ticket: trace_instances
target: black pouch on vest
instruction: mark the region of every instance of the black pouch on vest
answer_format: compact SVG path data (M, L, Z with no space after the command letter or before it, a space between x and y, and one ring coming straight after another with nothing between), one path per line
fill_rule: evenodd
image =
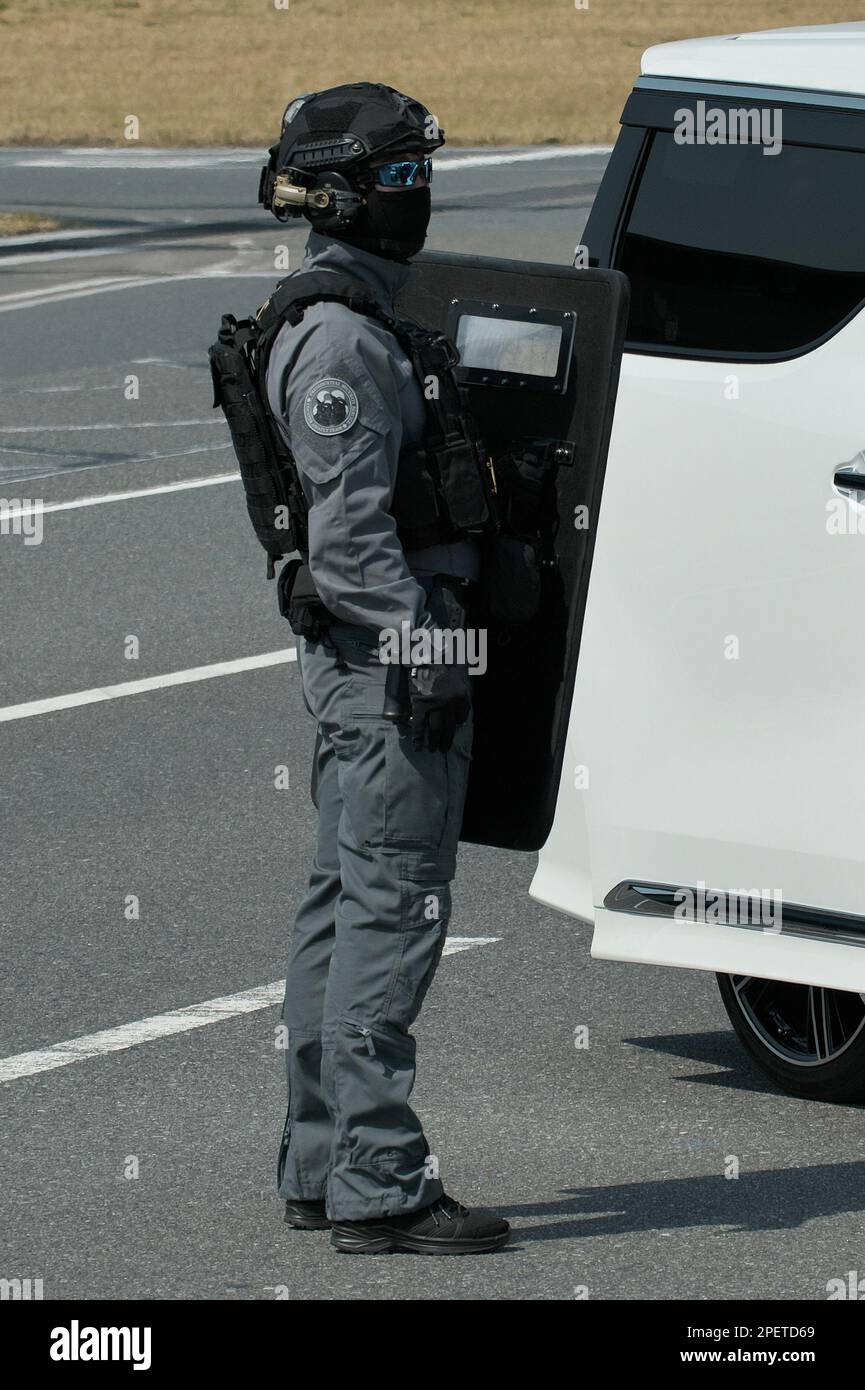
M297 557L287 562L280 572L277 583L279 610L295 634L313 641L318 641L334 619L322 602L313 583L310 567Z
M270 429L266 411L259 398L244 346L254 334L254 324L248 320L239 324L231 315L223 316L219 340L208 349L214 391L213 408L221 408L228 424L244 487L247 510L257 537L268 554L268 577L272 578L275 561L293 550L303 548L306 537L298 519L303 510L299 487L291 460L282 451Z
M422 447L410 447L400 453L391 507L391 511L397 523L397 532L404 549L412 550L439 543L442 538L442 524L434 479L427 462L427 456Z
M448 515L454 527L470 532L486 528L491 519L485 488L475 450L467 441L460 437L450 437L436 450L436 460Z
M290 603L297 574L303 563L301 559L296 558L286 562L278 575L277 584L277 591L279 611L284 618L290 621Z
M532 544L518 536L499 533L487 538L484 544L481 571L481 584L486 612L489 620L507 627L518 627L528 624L537 616L541 601L541 577L537 553Z

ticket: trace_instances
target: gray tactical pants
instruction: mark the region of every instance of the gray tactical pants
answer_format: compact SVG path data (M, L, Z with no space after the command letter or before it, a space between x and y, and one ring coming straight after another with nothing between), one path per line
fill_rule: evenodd
M410 1031L438 965L449 923L453 875L471 754L472 719L458 729L450 752L413 751L407 728L382 720L386 668L366 630L337 624L323 643L297 641L305 701L318 723L312 794L319 813L318 840L308 891L300 907L291 937L283 1018L287 1033L288 1110L278 1162L279 1194L286 1199L324 1199L331 1219L359 1220L418 1209L441 1196L442 1186L419 1120L408 1103L415 1077L415 1040ZM451 594L435 589L428 601L439 624L453 627L464 621Z

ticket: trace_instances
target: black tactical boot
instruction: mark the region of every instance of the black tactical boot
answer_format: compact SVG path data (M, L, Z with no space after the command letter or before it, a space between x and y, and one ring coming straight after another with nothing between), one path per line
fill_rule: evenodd
M431 1205L403 1215L386 1216L360 1221L335 1220L332 1224L331 1243L339 1252L372 1254L398 1251L442 1255L490 1252L503 1246L510 1237L510 1225L503 1219L468 1209L450 1197L444 1195Z
M287 1224L296 1229L317 1230L325 1230L331 1228L331 1223L326 1215L325 1204L324 1200L287 1200L285 1206L285 1214L284 1219Z

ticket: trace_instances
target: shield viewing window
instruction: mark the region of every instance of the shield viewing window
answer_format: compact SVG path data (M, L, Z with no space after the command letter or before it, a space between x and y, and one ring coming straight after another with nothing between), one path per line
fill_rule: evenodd
M457 377L463 384L529 389L562 393L567 386L574 344L575 316L572 312L511 305L479 300L456 300L450 306L446 331L460 352L460 362L456 370Z

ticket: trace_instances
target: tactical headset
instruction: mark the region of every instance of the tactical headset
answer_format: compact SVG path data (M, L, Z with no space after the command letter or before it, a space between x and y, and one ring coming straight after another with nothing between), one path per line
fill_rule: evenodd
M278 174L271 163L262 170L259 200L282 222L304 215L316 230L326 232L348 227L355 221L364 201L363 195L342 175L334 171L316 174L295 166L284 166Z

